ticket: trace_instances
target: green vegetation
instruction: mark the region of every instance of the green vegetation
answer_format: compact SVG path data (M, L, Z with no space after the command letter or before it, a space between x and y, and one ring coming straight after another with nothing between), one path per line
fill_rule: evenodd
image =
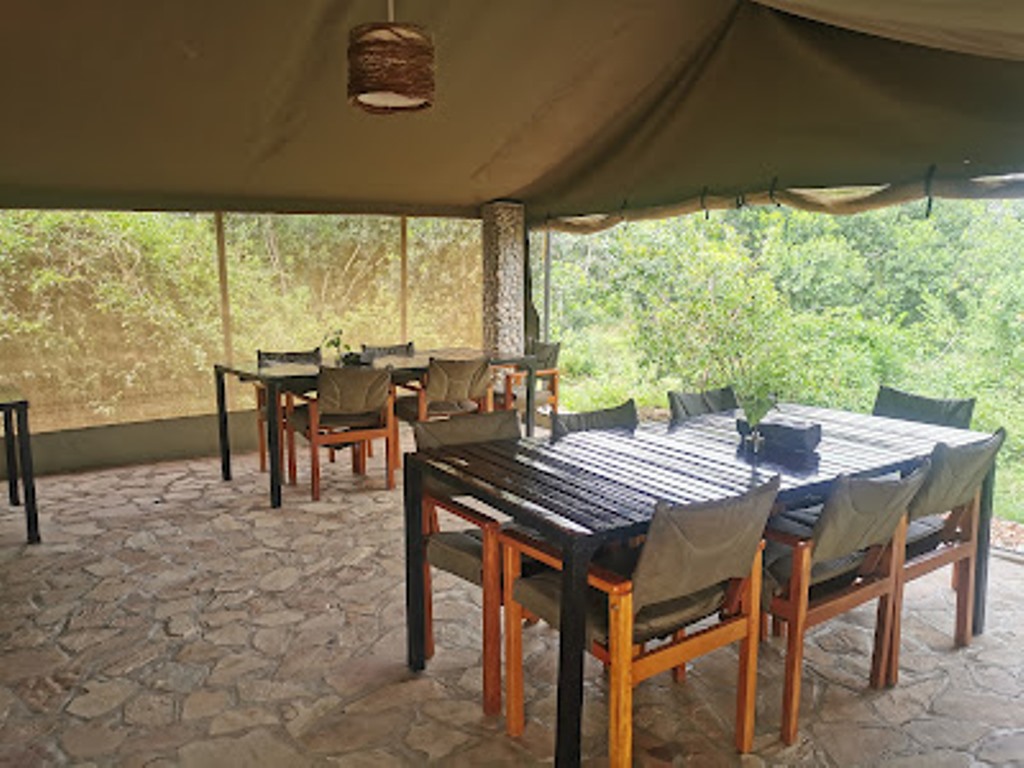
M554 236L552 336L562 341L563 401L577 410L636 397L641 405L664 407L666 390L734 384L742 399L769 397L868 411L880 382L935 396L976 396L975 427L1005 426L1011 436L1001 455L996 514L1024 521L1018 488L1024 489L1024 271L1024 203L939 201L931 218L923 216L924 203L848 217L830 217L777 208L757 208L624 226L590 237ZM40 431L208 412L213 404L211 365L225 355L212 215L11 211L0 213L0 373L31 396L34 428ZM400 339L400 223L393 217L229 215L225 217L233 353L236 360L252 360L257 348L302 349L317 345L328 330L343 328L342 344L395 343ZM408 335L419 347L480 345L480 224L474 221L409 220ZM536 296L540 294L540 259L534 258Z
M1004 424L1011 436L1001 456L996 506L998 515L1024 521L1024 505L1015 491L1024 484L1024 367L1024 257L1024 204L940 201L928 219L922 203L847 217L831 217L780 208L761 208L627 225L588 237L552 234L552 337L563 341L564 403L576 410L610 404L633 395L640 405L665 407L667 389L696 389L732 383L742 399L777 394L780 399L869 411L879 382L934 396L977 398L974 427L988 430ZM539 265L535 263L534 282L539 285Z

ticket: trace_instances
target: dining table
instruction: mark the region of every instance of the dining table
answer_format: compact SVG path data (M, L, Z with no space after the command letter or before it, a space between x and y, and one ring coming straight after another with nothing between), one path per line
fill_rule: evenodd
M282 476L279 423L280 396L287 391L303 393L315 390L320 366L309 364L279 363L261 366L253 361L244 363L219 362L214 365L215 390L218 428L218 440L223 481L231 480L231 453L228 417L226 376L232 375L245 382L259 382L266 388L265 421L267 432L269 495L271 508L280 508L282 501ZM377 357L368 363L374 367L390 369L393 385L404 385L423 378L432 359L471 359L487 357L492 366L514 365L527 370L526 411L524 425L527 435L534 435L535 419L536 358L531 355L489 355L479 349L456 347L419 350L410 355L390 355Z
M772 414L796 424L820 425L820 442L812 452L779 451L763 445L756 451L737 431L737 411L700 415L677 424L643 423L635 430L601 430L577 432L557 439L531 438L439 448L404 455L404 508L406 575L407 663L413 672L425 669L423 483L454 495L468 495L534 531L560 550L562 563L557 705L556 766L579 765L585 636L586 579L591 559L599 547L646 533L657 502L682 503L716 500L736 495L780 475L779 504L793 508L822 500L840 474L862 477L910 471L928 457L938 442L961 446L988 437L983 433L785 402L774 407ZM976 579L975 632L983 629L992 494L993 470L983 492Z

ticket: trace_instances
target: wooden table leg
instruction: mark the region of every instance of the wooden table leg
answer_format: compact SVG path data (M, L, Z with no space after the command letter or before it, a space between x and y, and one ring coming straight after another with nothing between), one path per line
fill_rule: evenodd
M13 410L5 406L3 410L4 428L4 433L10 504L19 505L18 479L19 471L16 447L16 436L14 426Z
M281 479L282 475L281 456L279 403L280 397L280 386L278 382L268 378L265 383L267 399L266 406L266 418L271 507L279 508L282 502L281 493Z
M222 473L222 479L226 481L231 480L231 470L230 445L226 399L225 372L218 364L214 366L219 442Z
M991 524L993 513L993 499L995 480L995 467L993 466L983 483L980 504L977 535L977 550L975 563L973 622L973 633L978 636L984 632L988 571L990 552Z
M39 529L34 482L34 473L30 442L30 434L28 422L28 402L22 402L17 409L17 427L20 456L21 473L24 498L28 543L33 544L40 543L41 539Z

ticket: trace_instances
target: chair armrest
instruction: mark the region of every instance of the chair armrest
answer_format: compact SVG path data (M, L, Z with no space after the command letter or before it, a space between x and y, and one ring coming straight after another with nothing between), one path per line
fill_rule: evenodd
M559 550L546 542L539 541L518 530L503 530L499 537L500 543L535 559L556 570L562 571L562 562ZM632 587L631 579L592 563L588 571L588 585L610 594L621 594L631 591Z
M424 501L430 501L462 519L482 529L493 529L497 531L500 527L499 522L453 499L438 499L424 493Z

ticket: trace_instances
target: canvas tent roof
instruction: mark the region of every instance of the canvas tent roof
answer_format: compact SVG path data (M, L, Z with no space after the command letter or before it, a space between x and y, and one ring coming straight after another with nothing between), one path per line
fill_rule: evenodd
M365 212L476 215L481 204L494 199L521 199L532 221L573 215L674 212L769 198L815 207L825 199L800 189L866 184L880 201L909 195L1014 194L1020 182L971 186L970 178L1024 171L1024 4L1016 0L630 0L512 0L398 0L397 17L431 29L438 53L435 108L415 115L371 116L346 103L346 47L349 28L385 17L385 0L172 1L7 2L0 32L0 205L10 207L84 207Z

